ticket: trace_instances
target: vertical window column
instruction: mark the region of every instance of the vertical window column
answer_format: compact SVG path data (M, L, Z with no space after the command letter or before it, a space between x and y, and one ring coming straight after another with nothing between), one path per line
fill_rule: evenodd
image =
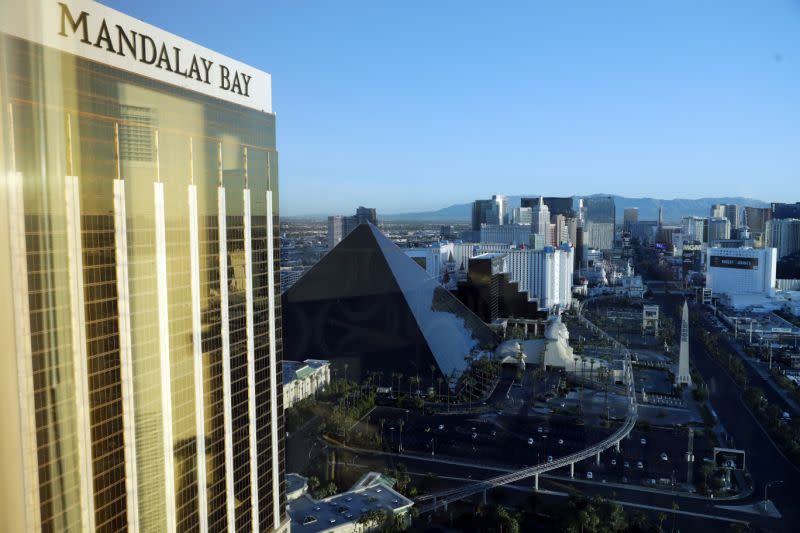
M38 466L36 459L38 455L33 395L33 381L31 331L28 289L28 273L26 245L22 174L14 171L7 174L9 227L11 249L10 253L12 275L16 354L19 392L23 470L25 487L26 517L29 531L41 531L41 523ZM13 156L13 128L11 134Z
M72 345L73 357L73 373L75 393L79 473L81 496L81 508L82 522L86 531L95 530L92 449L92 444L90 423L88 383L85 309L84 299L80 199L79 181L77 176L65 176L65 194L69 279L70 288Z
M277 365L276 330L275 325L276 317L275 308L274 257L273 198L272 191L266 191L267 218L267 254L268 258L267 265L269 298L268 315L269 328L270 394L271 435L273 510L273 528L278 529L282 515L280 507L280 478L278 430Z
M206 471L205 418L202 340L201 306L200 299L200 268L198 218L197 205L197 185L188 185L190 249L192 325L194 370L197 455L196 459L197 465L198 514L201 533L206 533L208 528L207 475Z
M135 533L139 531L139 513L135 422L131 328L129 283L128 276L128 257L125 182L116 178L113 185L114 202L115 246L116 266L120 369L123 410L123 436L125 444L125 479L127 510L127 525L130 532Z
M256 389L255 366L253 299L252 239L251 224L251 201L250 190L246 188L243 192L243 216L245 267L246 338L247 346L247 376L248 398L249 436L252 527L253 533L258 533L259 529L258 467L258 460L256 430Z
M173 441L172 398L170 354L169 349L169 336L167 284L166 240L163 183L154 182L155 220L156 282L157 293L160 367L162 409L166 510L166 529L167 533L173 533L176 528L176 514Z
M218 192L219 273L220 291L221 327L222 360L223 364L223 392L225 461L228 531L236 532L235 521L236 517L235 510L233 443L231 388L230 337L229 324L228 275L227 240L227 220L225 187L219 186Z

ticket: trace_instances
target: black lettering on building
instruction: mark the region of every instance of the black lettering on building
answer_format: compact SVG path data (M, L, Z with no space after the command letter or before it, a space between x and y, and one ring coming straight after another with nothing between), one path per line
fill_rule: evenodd
M243 94L249 97L249 84L253 76L249 76L243 73L241 75L244 82L244 90Z
M173 46L174 56L174 68L173 72L182 76L187 77L187 71L181 71L180 66L180 55L181 49L177 47Z
M201 82L203 81L200 71L198 60L196 55L192 57L192 62L187 74L187 76Z
M166 70L172 71L172 69L170 61L169 54L167 50L166 44L162 43L159 54L158 61L155 65L158 68L165 68L161 65L166 63Z
M205 72L203 81L207 84L210 84L209 75L211 67L212 66L214 62L201 57L201 61L202 61Z
M88 13L84 11L81 12L76 22L69 9L64 3L59 2L61 9L61 30L58 35L67 37L66 28L66 24L68 21L73 33L77 33L79 26L82 30L82 36L81 41L87 44L91 44L88 35L87 19Z
M121 56L125 56L123 49L123 43L127 48L131 56L135 59L137 58L136 39L137 35L136 31L131 30L131 39L129 39L124 29L120 25L116 25L118 39L117 54Z
M94 45L94 46L102 49L101 42L105 43L105 47L107 51L114 53L116 51L113 46L109 31L105 19L103 19L96 39Z
M231 86L231 91L241 95L242 91L238 71L234 71L233 74L233 80Z
M225 65L220 65L220 88L226 90L230 90L231 85L229 77L230 73L229 69Z
M151 64L151 65L155 63L157 58L157 50L156 45L153 39L146 35L142 34L139 35L141 44L140 47L141 48L140 55L141 55L140 60L142 63ZM148 43L151 50L149 50L151 54L148 58Z

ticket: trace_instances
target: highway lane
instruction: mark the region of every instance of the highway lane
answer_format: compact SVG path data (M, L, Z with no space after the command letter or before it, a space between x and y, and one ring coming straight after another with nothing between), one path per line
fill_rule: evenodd
M604 484L568 478L568 470L564 469L563 475L540 475L538 497L546 500L550 497L562 498L571 494L588 496L600 495L618 502L630 510L642 509L656 515L660 511L672 517L672 503L678 503L680 510L679 526L682 530L729 531L730 524L744 522L751 523L769 531L779 530L782 524L774 519L737 511L716 508L724 501L714 502L706 499L678 493L672 494L654 491L644 487L622 486L615 484ZM445 461L440 459L406 455L393 457L395 462L406 464L410 474L434 490L440 490L492 477L507 470L484 465ZM527 505L526 500L533 491L533 479L493 489L487 493L487 501L496 503ZM369 469L386 461L385 453L364 451L358 453L357 464ZM736 505L741 502L726 500L725 505ZM472 501L480 501L482 497L473 497Z

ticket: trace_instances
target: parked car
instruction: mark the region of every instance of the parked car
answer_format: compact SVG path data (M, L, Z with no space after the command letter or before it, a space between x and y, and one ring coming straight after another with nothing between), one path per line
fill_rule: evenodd
M534 439L532 438L528 438L527 441L529 445L533 445L534 443Z
M586 478L590 480L593 479L593 473L590 471L589 470L586 474Z

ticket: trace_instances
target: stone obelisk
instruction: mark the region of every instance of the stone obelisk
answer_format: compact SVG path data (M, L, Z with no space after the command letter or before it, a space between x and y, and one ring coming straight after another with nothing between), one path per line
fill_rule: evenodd
M685 300L682 313L678 370L675 376L675 384L678 385L682 384L691 385L691 380L689 362L689 339L688 306Z

